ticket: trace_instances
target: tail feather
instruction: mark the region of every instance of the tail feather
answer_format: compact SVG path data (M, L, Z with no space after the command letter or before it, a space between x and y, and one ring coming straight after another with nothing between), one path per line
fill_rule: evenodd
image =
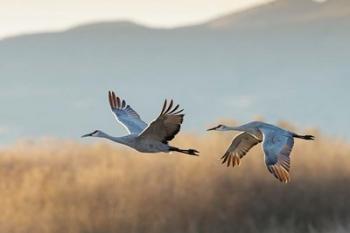
M199 151L198 151L194 149L182 149L175 147L171 147L170 146L169 151L173 151L182 153L190 155L199 156Z
M313 140L316 138L312 135L300 135L294 134L293 137L302 139L307 140Z

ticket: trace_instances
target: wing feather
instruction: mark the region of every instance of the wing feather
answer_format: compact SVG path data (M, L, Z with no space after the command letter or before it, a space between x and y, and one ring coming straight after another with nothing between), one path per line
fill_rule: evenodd
M147 126L147 124L143 121L142 120L137 112L129 105L127 105L125 100L121 100L120 97L116 96L114 92L113 91L109 91L108 95L109 99L109 103L112 111L116 117L117 121L125 127L129 133L134 134L138 134L144 130Z
M290 169L290 154L294 144L294 140L292 136L284 135L273 132L264 134L264 141L263 146L265 157L265 162L268 169L279 181L286 183L290 182L290 177L289 173Z
M174 103L172 99L168 105L167 100L165 100L160 114L142 133L141 131L140 137L147 138L160 141L166 144L175 137L175 136L180 130L182 122L183 122L184 114L180 114L184 109L178 110L179 106L178 104L173 108Z
M222 164L226 163L227 161L227 167L229 167L231 163L233 167L237 165L240 165L240 159L243 158L250 149L262 141L262 136L260 135L254 135L254 136L246 132L244 132L235 137L226 152L221 158L222 160Z

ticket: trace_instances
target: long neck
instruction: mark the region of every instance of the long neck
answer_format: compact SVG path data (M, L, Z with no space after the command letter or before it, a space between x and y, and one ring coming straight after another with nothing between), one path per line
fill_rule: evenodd
M246 132L253 135L253 136L260 137L261 137L261 131L255 128L249 128L244 126L240 126L234 127L226 126L225 129L227 131L235 131Z
M127 141L125 137L113 137L113 136L106 134L108 133L101 132L99 136L97 137L105 138L115 142L123 144L127 144Z
M237 127L225 126L224 130L227 131L245 131L239 127Z

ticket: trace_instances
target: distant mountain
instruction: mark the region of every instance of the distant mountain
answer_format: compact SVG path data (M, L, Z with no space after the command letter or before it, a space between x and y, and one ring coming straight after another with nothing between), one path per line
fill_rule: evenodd
M240 13L236 13L218 18L219 19L209 21L206 25L217 29L233 30L232 29L236 30L239 28L246 30L250 28L253 29L271 27L283 27L290 24L302 26L302 25L307 26L310 24L328 23L336 21L339 23L345 22L349 23L350 9L350 4L348 0L329 0L323 3L317 3L316 1L308 0L280 0L245 11Z
M0 40L0 68L1 72L0 101L0 134L2 141L11 142L16 138L49 135L64 137L77 137L90 130L101 129L114 134L122 134L124 129L116 127L109 110L106 91L113 89L128 101L147 121L152 120L159 112L164 97L173 98L186 109L185 130L204 132L203 128L222 118L233 118L245 122L260 114L268 121L288 120L302 127L318 127L329 134L350 138L350 111L347 106L350 98L350 71L349 67L350 51L350 2L346 0L329 0L323 4L308 0L280 0L265 5L222 17L199 25L170 29L154 29L128 22L106 22L80 26L63 32L26 35Z

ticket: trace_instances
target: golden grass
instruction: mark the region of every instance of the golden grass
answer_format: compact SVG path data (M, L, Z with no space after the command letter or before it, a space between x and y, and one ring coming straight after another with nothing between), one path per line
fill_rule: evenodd
M174 144L184 147L194 147L201 151L200 158L175 153L171 154L140 154L130 149L99 140L95 144L49 140L41 140L30 143L19 143L0 152L0 233L100 233L121 232L130 233L151 232L182 233L206 232L210 233L239 232L350 232L350 146L343 142L332 140L319 136L315 142L297 140L292 154L291 183L286 185L279 182L266 170L260 145L256 147L243 159L240 167L227 168L220 163L219 158L227 148L234 134L230 133L213 133L202 137L180 134Z

